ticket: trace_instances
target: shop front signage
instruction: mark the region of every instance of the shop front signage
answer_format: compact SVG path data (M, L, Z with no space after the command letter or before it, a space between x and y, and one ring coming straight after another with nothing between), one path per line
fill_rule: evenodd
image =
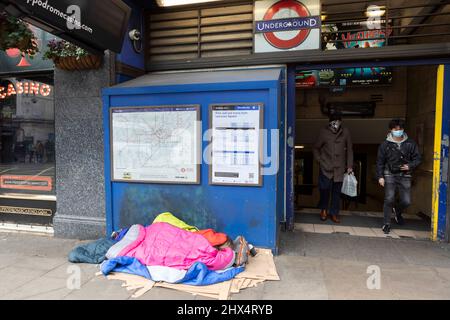
M45 97L49 96L51 94L52 88L50 85L45 84L36 82L22 81L23 82L10 83L6 86L0 86L0 100L5 99L11 96L17 95L21 95L25 94L26 95L31 94L37 96L39 95Z
M303 0L299 1L295 0L266 0L255 2L255 26L254 30L255 36L255 53L264 52L274 52L294 50L319 49L321 41L320 36L321 22L320 11L321 9L319 0Z
M43 191L50 192L52 189L52 178L43 176L30 176L8 175L0 176L0 187L6 189L24 190Z
M94 53L98 53L108 49L120 53L122 48L124 37L128 27L128 22L131 14L131 10L122 0L47 0L0 0L0 3L5 7L5 11L12 15L19 17L28 22L43 28L51 33L76 44Z

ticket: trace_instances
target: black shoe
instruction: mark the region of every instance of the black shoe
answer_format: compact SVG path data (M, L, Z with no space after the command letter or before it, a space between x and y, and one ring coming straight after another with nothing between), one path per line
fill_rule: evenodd
M396 215L395 218L396 223L399 225L404 225L404 220L402 216L400 215Z
M389 224L385 224L384 226L383 224L382 230L385 234L389 234L391 229L391 228Z
M393 208L393 213L395 214L395 218L394 218L396 223L399 225L404 225L404 220L401 214L402 213L397 213L395 208Z

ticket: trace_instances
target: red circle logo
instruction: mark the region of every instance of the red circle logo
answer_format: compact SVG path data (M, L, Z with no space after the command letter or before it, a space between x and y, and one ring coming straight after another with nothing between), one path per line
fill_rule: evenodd
M309 35L311 30L309 28L304 30L299 30L298 34L294 37L290 39L285 40L280 38L276 36L275 32L269 32L264 34L265 39L273 46L279 49L291 49L297 47L305 41ZM307 17L311 16L309 10L301 3L297 1L293 0L287 0L285 1L281 1L271 6L266 13L263 20L272 20L275 15L282 9L287 9L293 11L300 17Z

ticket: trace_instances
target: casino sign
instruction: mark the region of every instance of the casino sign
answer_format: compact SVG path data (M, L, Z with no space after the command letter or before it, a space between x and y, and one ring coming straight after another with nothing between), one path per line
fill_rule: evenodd
M255 2L255 53L264 52L313 49L320 49L320 33L321 27L320 8L320 0L264 0Z

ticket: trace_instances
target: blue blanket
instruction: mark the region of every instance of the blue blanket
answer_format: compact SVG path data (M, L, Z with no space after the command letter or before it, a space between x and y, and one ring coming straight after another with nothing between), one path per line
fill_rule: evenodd
M244 271L245 267L229 268L223 271L215 271L209 270L205 264L200 262L196 262L189 268L182 278L170 283L180 283L188 285L200 286L204 286L226 281L233 279L238 274ZM160 280L160 275L152 277L151 271L151 267L148 268L140 263L136 258L128 257L123 256L104 261L101 266L101 271L105 276L112 272L120 272L132 274L144 277L150 280L156 281Z

